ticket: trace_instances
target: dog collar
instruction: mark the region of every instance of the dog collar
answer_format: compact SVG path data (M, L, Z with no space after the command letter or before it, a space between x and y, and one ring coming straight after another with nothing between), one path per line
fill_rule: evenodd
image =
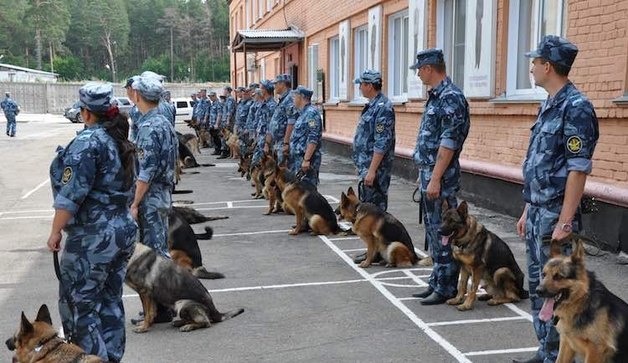
M32 350L37 354L39 354L45 345L52 341L56 338L58 338L58 336L56 332L54 335L44 340L40 341L39 345L35 348ZM40 357L38 357L37 361L40 361L44 359L48 354L56 349L56 348L65 343L66 342L60 339L53 347L49 349Z

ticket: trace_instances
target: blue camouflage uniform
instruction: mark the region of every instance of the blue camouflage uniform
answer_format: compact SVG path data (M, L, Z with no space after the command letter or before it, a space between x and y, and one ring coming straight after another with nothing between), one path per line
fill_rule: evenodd
M214 126L217 120L218 115L221 111L222 106L220 102L217 98L216 101L209 104L209 122L210 128Z
M286 131L287 125L294 125L299 116L294 104L294 93L288 88L279 98L277 106L271 120L269 127L269 131L271 135L273 143L273 148L276 152L279 165L283 162L284 157L282 148ZM278 75L275 82L284 82L289 86L291 81L291 77L288 73L282 75Z
M140 118L137 138L138 170L138 180L149 184L148 190L140 203L138 216L141 242L164 256L168 256L167 243L168 221L168 213L172 203L171 193L174 181L174 173L177 151L177 138L171 123L160 113L158 107L154 107ZM133 86L144 98L157 100L160 92L160 85L148 79L143 79L134 83Z
M277 105L275 99L271 97L267 100L263 101L260 105L256 115L256 132L257 142L255 151L252 160L253 164L256 164L260 159L264 153L264 148L266 141L266 135L268 131L268 127L271 118ZM273 84L269 81L262 81L262 86L272 94L274 90Z
M138 123L141 116L141 114L136 104L130 109L129 113L129 117L132 121L131 126L131 130L129 139L133 142L135 142L137 137Z
M358 172L360 201L376 204L382 211L387 211L388 194L394 157L395 139L395 113L391 102L386 96L379 92L374 98L370 99L361 114L353 140L353 160ZM385 155L377 171L373 186L369 187L364 184L373 156L374 152ZM371 70L366 70L354 83L381 83L381 73Z
M523 198L528 205L526 220L526 249L528 273L528 280L534 327L540 346L536 356L546 363L555 362L559 346L559 336L552 321L544 322L539 319L539 312L543 304L543 299L537 297L536 292L542 270L549 258L549 243L543 243L544 238L551 238L561 212L569 172L574 171L590 174L592 167L592 158L599 135L598 122L592 103L569 82L552 98L548 98L541 106L535 123L532 127L529 146L523 166L524 185ZM525 55L534 58L544 58L552 62L571 68L578 51L577 47L568 41L556 36L547 36L542 39L537 50ZM579 210L572 223L574 233L581 228ZM566 246L562 253L571 254L571 246Z
M233 129L233 122L232 122L235 112L235 99L229 95L226 99L224 103L222 108L221 127L225 128Z
M254 102L251 98L246 99L242 98L238 104L236 115L236 122L237 128L240 147L243 154L247 151L246 141L248 137L247 133L244 132L247 131L247 122L250 111Z
M290 153L289 157L290 161L290 170L296 174L301 170L304 160L308 145L313 144L317 146L310 159L310 167L308 171L302 179L317 187L319 180L319 171L322 159L321 149L322 143L322 118L319 110L308 102L302 109L298 110L300 115L296 122L290 138ZM295 92L305 98L311 99L313 92L303 86L299 86Z
M5 99L0 103L0 107L2 109L7 120L6 132L7 136L15 136L16 132L16 116L18 112L18 104L13 100L7 92Z
M195 112L195 118L203 127L207 128L207 123L209 120L209 108L211 104L209 99L206 97L201 97L197 102Z
M249 112L247 116L246 124L246 128L248 132L250 138L256 139L257 119L257 113L261 105L262 104L254 99L257 94L258 90L256 87L249 86L252 93L252 103L249 109Z
M430 289L447 298L453 298L457 293L457 285L460 267L453 257L450 245L443 246L441 239L437 232L441 225L442 203L444 199L453 207L457 206L456 192L460 189L460 172L459 157L470 128L469 108L465 97L461 90L453 84L450 78L446 77L440 84L430 90L421 121L413 156L415 164L419 167L419 183L421 195L421 202L425 211L425 232L431 256L434 262L432 273L429 279ZM432 200L428 199L426 193L437 159L438 151L441 146L454 151L454 155L441 179L441 186L440 197ZM441 49L428 49L417 54L417 63L410 68L417 69L425 65L436 64L444 64L443 55Z
M89 354L96 354L106 361L119 362L124 354L125 342L124 306L122 300L122 290L128 261L133 251L137 227L129 210L133 195L133 183L125 184L125 175L116 144L100 123L85 128L65 148L59 147L49 170L54 199L53 208L69 211L73 215L64 229L67 235L60 265L61 273L59 309L64 330L68 334L72 334L77 344ZM104 114L109 106L112 98L111 86L90 83L80 89L81 106L97 114Z

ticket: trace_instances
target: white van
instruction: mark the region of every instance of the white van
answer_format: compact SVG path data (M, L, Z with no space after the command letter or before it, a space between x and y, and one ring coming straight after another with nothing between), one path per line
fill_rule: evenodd
M192 111L193 109L192 104L192 100L188 98L189 99L183 98L174 98L173 101L175 105L176 109L176 121L192 121Z

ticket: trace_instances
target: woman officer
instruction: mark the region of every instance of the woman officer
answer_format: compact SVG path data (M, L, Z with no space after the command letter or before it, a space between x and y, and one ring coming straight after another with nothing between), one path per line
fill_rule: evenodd
M47 245L52 252L61 250L62 230L67 234L60 266L61 273L59 309L65 333L73 337L74 341L89 354L96 354L106 361L119 362L122 358L125 346L124 310L122 300L122 290L127 264L133 250L137 227L129 209L133 196L133 187L135 180L135 148L128 140L129 125L127 119L119 113L117 107L111 107L112 87L106 84L88 83L79 90L81 115L86 127L64 148L60 147L50 169L55 211L51 233Z

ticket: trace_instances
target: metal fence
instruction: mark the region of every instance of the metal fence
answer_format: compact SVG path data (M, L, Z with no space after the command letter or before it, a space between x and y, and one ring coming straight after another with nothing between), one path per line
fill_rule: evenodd
M84 83L34 83L0 82L0 97L4 97L4 92L10 92L12 97L21 107L22 112L29 113L63 113L64 109L70 106L78 100L78 90ZM201 88L218 91L227 83L208 83L206 84L166 84L165 88L170 90L173 98L189 97L190 94L197 91ZM114 96L126 96L126 93L121 84L113 84Z

